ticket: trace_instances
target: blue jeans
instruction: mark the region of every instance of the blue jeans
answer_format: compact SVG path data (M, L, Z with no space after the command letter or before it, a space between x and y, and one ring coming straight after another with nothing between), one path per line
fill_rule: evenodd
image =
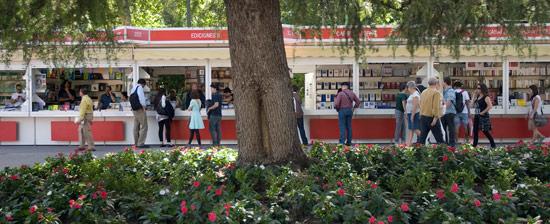
M211 115L209 119L209 129L212 139L212 144L215 145L220 145L221 139L221 134L222 136L221 129L221 123L222 117L220 116L213 116Z
M352 120L353 112L351 108L344 108L339 110L338 114L339 134L339 143L342 144L346 144L351 145L352 139L352 128L351 124Z
M297 123L299 131L299 134L301 138L302 142L302 144L307 145L308 143L308 141L304 127L304 118L302 117L298 118L297 119Z

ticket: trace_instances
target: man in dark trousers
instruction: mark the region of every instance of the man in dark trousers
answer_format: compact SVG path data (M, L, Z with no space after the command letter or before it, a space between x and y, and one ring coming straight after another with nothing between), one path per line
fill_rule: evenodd
M420 127L421 133L417 141L417 143L424 145L429 132L431 131L435 138L438 144L444 143L443 136L441 128L438 124L441 117L441 93L437 90L438 86L439 80L435 78L431 78L428 82L429 86L426 90L422 92L421 96L420 107Z
M293 101L294 109L300 136L303 145L308 145L308 140L305 132L304 125L304 117L303 119L304 111L303 113L301 98L297 92L299 87L293 86Z
M222 96L219 92L219 88L217 84L212 84L211 87L212 93L212 97L210 101L211 102L208 106L207 111L209 122L209 130L211 134L212 138L212 144L218 146L216 145L220 145L222 132L221 131L222 109L222 104L223 100Z
M338 112L339 130L339 143L342 144L351 145L352 141L352 119L354 110L360 106L360 101L353 91L349 90L349 83L345 82L341 84L342 91L337 94L335 101L335 107Z

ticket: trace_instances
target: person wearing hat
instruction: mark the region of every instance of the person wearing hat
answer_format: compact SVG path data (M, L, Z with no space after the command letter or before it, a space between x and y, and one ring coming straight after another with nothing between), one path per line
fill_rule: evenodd
M219 88L217 84L211 84L212 96L210 102L207 106L207 111L209 122L209 129L212 139L212 145L220 145L221 139L221 134L222 136L221 130L222 110L221 110L223 99L222 95L219 92Z
M337 94L335 101L335 108L338 112L339 139L339 143L342 144L351 145L352 139L352 126L351 124L353 115L353 111L360 106L360 101L354 92L349 89L349 83L345 82L341 84L342 91Z

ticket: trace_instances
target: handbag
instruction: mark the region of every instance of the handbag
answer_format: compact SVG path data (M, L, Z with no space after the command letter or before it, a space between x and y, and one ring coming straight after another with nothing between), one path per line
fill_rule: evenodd
M542 112L541 114L535 113L534 118L533 117L534 121L536 127L540 127L545 126L548 122L548 120L543 114Z

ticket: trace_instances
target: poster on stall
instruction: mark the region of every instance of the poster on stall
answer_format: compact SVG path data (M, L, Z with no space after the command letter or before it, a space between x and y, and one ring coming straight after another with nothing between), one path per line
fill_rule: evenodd
M37 73L35 76L35 82L34 80L35 86L34 85L35 92L39 93L43 93L45 92L47 88L46 81L46 74L41 73Z

